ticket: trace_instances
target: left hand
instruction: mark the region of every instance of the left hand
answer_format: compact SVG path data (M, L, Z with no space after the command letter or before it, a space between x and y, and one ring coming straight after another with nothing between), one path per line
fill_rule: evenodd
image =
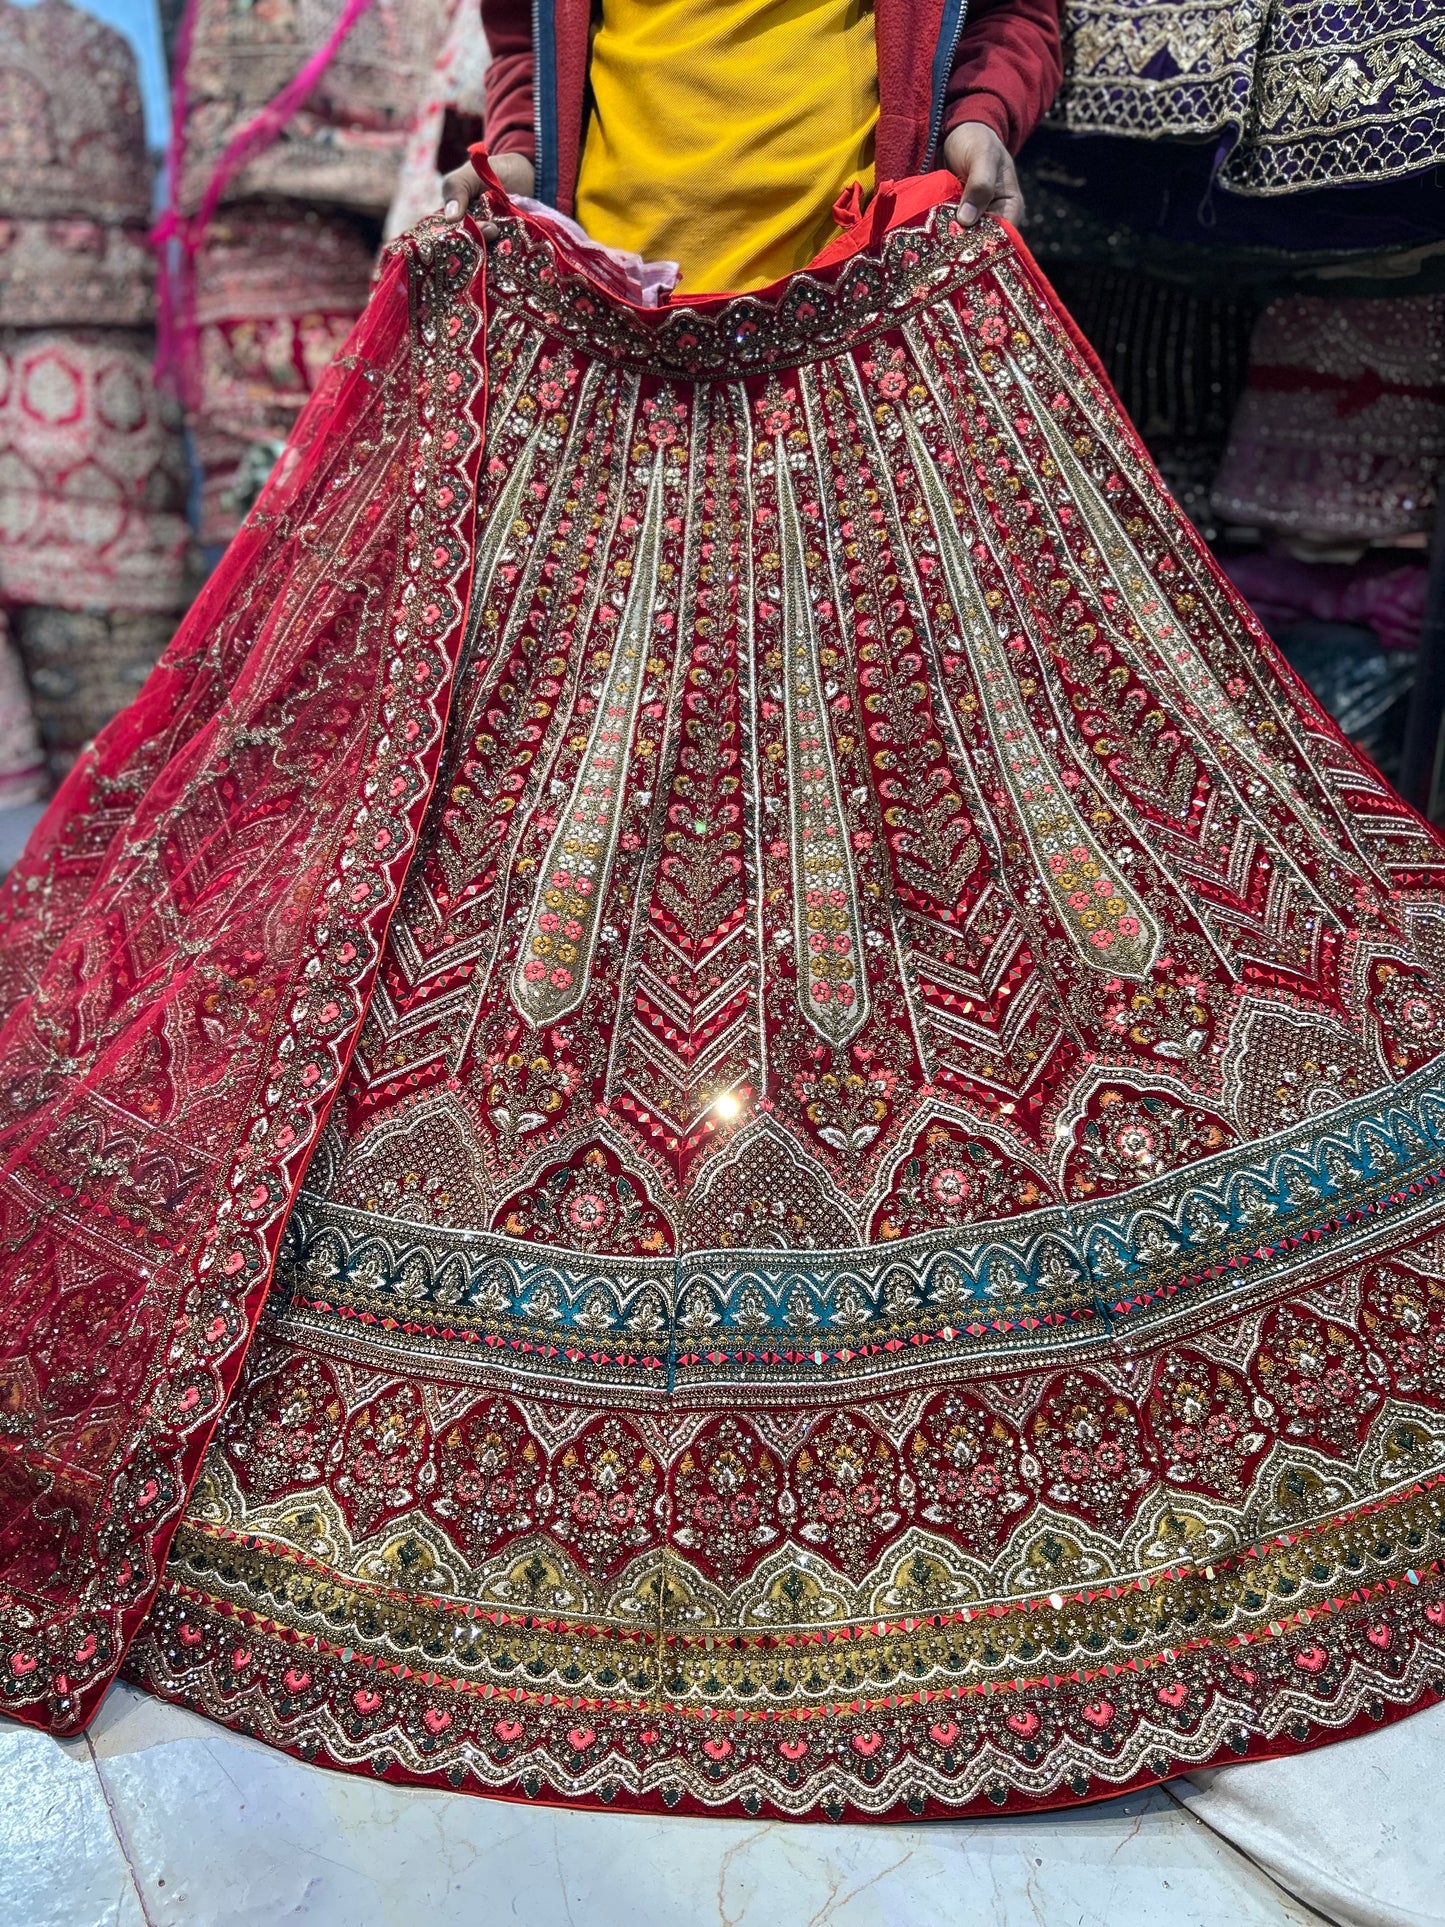
M469 160L447 175L443 183L444 216L449 222L460 222L480 196L483 184L477 171ZM504 190L512 197L531 197L535 188L535 171L530 158L514 153L506 153L492 157L493 171ZM489 220L482 225L483 238L491 243L499 237L499 228Z
M1024 215L1024 205L1013 158L995 132L984 123L965 121L953 128L946 137L943 149L944 164L958 177L961 185L959 217L964 226L971 226L984 214L1001 217L1018 226Z

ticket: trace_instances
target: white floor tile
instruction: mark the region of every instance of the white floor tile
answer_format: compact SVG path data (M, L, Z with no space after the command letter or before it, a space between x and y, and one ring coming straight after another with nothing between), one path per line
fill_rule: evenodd
M141 1904L108 1812L100 1780L84 1741L60 1744L46 1736L0 1720L0 1927L144 1927Z
M1282 1760L1216 1770L1173 1783L1173 1791L1197 1817L1268 1870L1280 1883L1343 1927L1445 1927L1445 1704L1355 1740Z
M901 1827L790 1826L582 1813L404 1790L308 1767L118 1687L107 1702L91 1738L153 1927L268 1927L299 1920L311 1927L420 1927L424 1923L519 1921L526 1927L781 1927L933 1927L1301 1927L1313 1917L1162 1792L1039 1820Z

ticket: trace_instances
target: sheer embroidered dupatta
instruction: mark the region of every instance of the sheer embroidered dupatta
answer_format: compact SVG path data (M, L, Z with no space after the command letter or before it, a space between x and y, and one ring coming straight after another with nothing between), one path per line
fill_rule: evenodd
M390 252L368 310L304 415L277 472L137 701L83 755L0 895L0 1426L0 1710L66 1732L88 1720L149 1604L205 1445L239 1371L293 1194L346 1066L435 777L467 604L485 407L483 253L475 227L408 236Z

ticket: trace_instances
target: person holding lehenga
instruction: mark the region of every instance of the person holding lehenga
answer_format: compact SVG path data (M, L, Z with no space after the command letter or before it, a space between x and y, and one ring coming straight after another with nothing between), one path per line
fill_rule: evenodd
M65 1732L86 1722L115 1670L310 1760L472 1790L661 1810L870 1818L1031 1809L1347 1735L1430 1702L1445 1674L1445 1088L1445 844L1346 743L1259 631L1173 503L1085 345L1018 240L1009 156L1055 84L1057 23L1043 2L604 0L596 30L577 0L491 9L490 146L447 184L451 208L391 250L371 304L260 500L142 696L82 758L4 889L0 968L0 1706Z

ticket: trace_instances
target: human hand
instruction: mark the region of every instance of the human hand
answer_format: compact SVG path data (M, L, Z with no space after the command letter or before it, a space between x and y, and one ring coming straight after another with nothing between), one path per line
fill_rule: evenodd
M481 177L469 160L445 177L443 185L444 216L450 221L461 221L482 191ZM499 182L511 197L532 197L535 186L535 170L532 162L522 155L507 153L491 157L492 168ZM488 241L497 239L498 231L494 223L483 224L483 235Z
M1013 158L996 133L984 123L964 121L952 129L946 137L943 152L944 163L959 179L961 187L959 218L965 226L972 226L983 214L998 216L1018 225L1024 216L1024 203Z

